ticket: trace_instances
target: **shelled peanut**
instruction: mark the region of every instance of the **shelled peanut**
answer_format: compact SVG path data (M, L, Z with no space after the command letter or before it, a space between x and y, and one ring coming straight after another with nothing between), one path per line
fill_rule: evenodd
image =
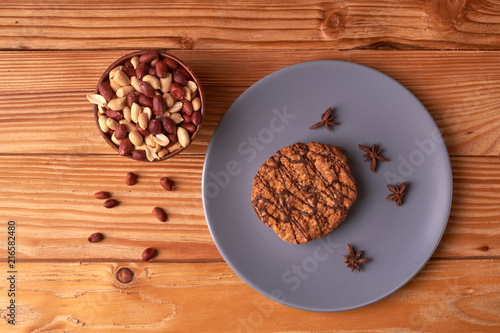
M126 60L122 65L115 66L109 73L109 77L101 80L98 86L99 94L90 94L86 96L90 102L97 105L98 113L98 124L102 132L106 134L117 148L119 154L123 156L129 156L137 160L159 160L183 147L187 147L190 143L193 135L202 122L201 103L198 86L188 71L171 58L162 56L155 51L149 51Z

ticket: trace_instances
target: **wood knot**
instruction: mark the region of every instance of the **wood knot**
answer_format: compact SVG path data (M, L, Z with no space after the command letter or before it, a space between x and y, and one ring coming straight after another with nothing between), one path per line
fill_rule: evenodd
M489 248L486 244L484 247L483 245L480 249L485 252L489 250Z
M422 46L407 44L397 42L387 41L379 41L371 44L365 45L361 45L354 48L356 50L405 50L426 49L426 47Z
M434 19L438 18L444 22L453 22L461 16L466 8L467 4L467 0L450 0L446 1L434 1L431 6L433 14Z
M337 33L343 30L345 23L345 15L342 14L336 11L331 11L333 12L326 12L323 19L323 24L324 30L330 33Z
M126 284L131 282L133 279L134 275L133 271L128 268L124 267L123 267L119 269L116 274L116 278L119 282L124 283Z
M182 37L180 41L181 47L183 49L192 49L194 44L194 40L191 37L185 36L183 37Z
M474 294L475 290L471 288L467 288L466 290L465 288L465 295L470 295Z

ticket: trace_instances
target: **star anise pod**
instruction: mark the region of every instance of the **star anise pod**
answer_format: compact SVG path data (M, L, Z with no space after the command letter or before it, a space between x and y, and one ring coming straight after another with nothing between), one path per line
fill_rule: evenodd
M332 106L323 113L321 117L321 121L309 127L309 129L315 129L320 127L324 125L330 132L331 130L330 126L338 125L340 124L333 121L334 117L336 116L331 114L332 110Z
M387 162L389 160L379 155L381 153L382 149L380 149L374 144L369 148L365 146L359 144L358 147L366 153L366 154L362 156L365 157L365 162L370 161L371 161L370 168L372 172L375 172L377 159L378 160Z
M366 263L370 261L370 259L363 258L359 258L363 255L364 251L360 251L356 253L350 244L348 244L348 255L343 256L346 260L343 262L347 264L346 268L351 268L351 272L355 270L356 268L359 272L360 270L360 265Z
M391 200L395 202L396 202L397 206L400 206L402 203L402 201L406 194L407 184L407 182L403 182L401 185L397 185L394 187L390 185L387 185L388 189L394 194L387 195L386 200Z

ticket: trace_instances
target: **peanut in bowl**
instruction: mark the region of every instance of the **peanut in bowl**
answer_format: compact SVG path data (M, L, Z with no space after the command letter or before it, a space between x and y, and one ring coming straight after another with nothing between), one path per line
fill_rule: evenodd
M99 80L94 94L87 95L88 100L94 104L94 115L98 129L107 143L120 155L141 161L162 161L176 155L188 147L195 138L201 127L205 112L204 96L198 78L181 60L167 53L158 51L138 51L121 57L108 67Z

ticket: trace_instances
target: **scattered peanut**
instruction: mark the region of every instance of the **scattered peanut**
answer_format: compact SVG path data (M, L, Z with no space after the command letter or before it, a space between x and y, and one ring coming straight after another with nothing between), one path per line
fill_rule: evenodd
M114 111L118 111L123 110L123 109L126 105L126 97L120 97L114 99L109 102L108 101L107 107L112 110Z
M131 122L132 120L131 112L131 108L128 106L126 106L123 110L123 116L127 121Z
M145 82L149 83L151 87L155 90L160 89L160 83L159 79L152 75L148 75L150 74L146 75L145 75L142 80Z
M164 93L163 97L166 102L167 108L169 108L173 106L175 102L174 98L168 93Z
M168 149L169 148L163 148L157 153L160 159L163 158L170 153Z
M99 125L100 128L102 132L107 133L109 130L109 128L107 124L107 120L108 118L104 115L100 115L98 119Z
M198 111L201 107L201 101L199 97L197 97L193 99L192 102L193 109L194 111Z
M110 85L114 93L115 92L116 94L116 90L117 92L120 87L121 89L121 86L113 80L110 80Z
M179 102L175 102L171 107L169 107L166 111L170 113L175 113L181 111L183 107L183 103L181 101L177 101Z
M159 133L161 134L154 135L153 138L155 142L159 144L159 145L163 147L167 146L170 142L167 136L163 134Z
M111 81L113 81L121 87L130 85L130 79L122 70L118 70L120 71L117 71Z
M97 105L99 115L100 114L105 114L106 110L105 108L100 105Z
M104 207L110 209L108 208L112 208L118 205L118 201L114 199L110 199L106 200L103 204Z
M154 207L152 211L152 214L161 222L166 222L167 220L167 215L165 211L159 207Z
M144 137L137 131L135 130L130 132L128 137L133 145L137 147L136 148L142 145L144 140Z
M155 147L156 145L156 143L153 138L153 135L149 134L151 135L149 135L145 137L144 138L144 143L149 147Z
M150 107L144 107L143 110L143 114L144 112L147 116L148 123L152 118L152 115L153 113Z
M160 183L163 188L168 191L172 191L173 189L173 183L170 179L166 177L162 177L160 180Z
M145 113L141 113L138 118L138 123L141 128L145 130L146 129L147 129L149 124L148 115Z
M169 152L172 153L176 151L182 147L180 143L179 142L175 142L175 143L168 147Z
M192 94L195 94L196 93L198 88L196 83L195 82L190 80L190 81L187 82L187 86L191 91Z
M94 194L94 197L97 199L107 199L111 197L111 194L109 192L103 191L99 191Z
M119 124L117 121L111 118L107 118L106 123L106 124L109 128L110 129L115 130Z
M129 132L136 130L136 127L129 121L125 119L121 119L119 122L119 124L125 125L127 133L131 133Z
M142 260L144 261L148 261L155 257L157 254L157 250L153 248L146 248L142 254Z
M128 172L126 175L126 183L128 186L132 186L136 184L137 182L137 175L131 172Z
M115 135L114 132L112 136L111 135L111 140L115 145L120 146L120 145L122 141L122 139L118 139Z
M168 93L170 89L170 85L172 84L172 75L173 74L169 73L164 77L160 78L160 82L161 90L163 93Z
M123 97L127 96L130 92L134 91L134 87L130 85L126 86L124 86L120 88L116 91L116 96L119 97Z
M97 105L102 107L106 107L107 103L106 99L101 95L97 94L89 94L85 97L93 104L97 104Z
M130 82L131 80L131 84L134 88L136 92L140 93L141 91L139 85L140 80L135 76L133 76L132 78L131 76Z
M125 66L119 65L112 69L109 73L109 79L111 80L113 79L115 74L123 68Z
M131 58L131 64L132 64L134 69L136 69L139 64L139 57L137 56L135 56Z
M179 113L174 113L170 115L170 119L172 119L172 120L175 124L179 124L183 122L183 118L181 114Z
M100 241L105 238L104 237L102 233L93 233L95 234L91 234L88 238L88 241L92 243L95 243Z
M178 127L177 130L178 141L182 147L186 148L189 145L190 141L190 137L188 132L185 128L181 127Z
M185 100L191 101L192 99L192 93L190 89L186 86L184 86L182 87L183 91L183 95Z

